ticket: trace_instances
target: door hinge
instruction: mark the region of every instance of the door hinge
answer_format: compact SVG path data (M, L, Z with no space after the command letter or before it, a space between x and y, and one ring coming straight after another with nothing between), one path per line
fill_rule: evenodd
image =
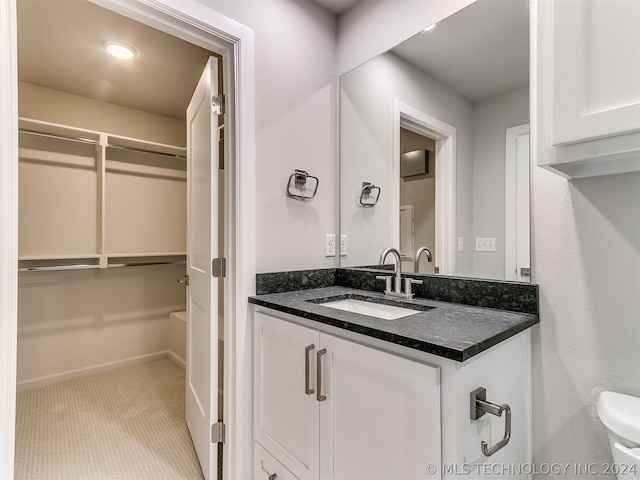
M214 258L212 261L212 277L226 277L226 258Z
M225 98L224 94L220 94L212 96L212 113L216 115L223 115L225 112Z
M218 422L213 424L211 428L211 443L225 443L226 427L223 422Z

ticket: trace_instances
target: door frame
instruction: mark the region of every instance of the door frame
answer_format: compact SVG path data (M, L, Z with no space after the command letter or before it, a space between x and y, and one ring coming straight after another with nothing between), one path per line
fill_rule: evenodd
M223 461L224 478L250 478L252 450L251 399L251 341L250 314L247 297L255 293L255 220L254 215L255 183L255 50L253 30L193 0L89 0L96 4L222 55L223 75L230 123L225 129L226 140L225 159L225 253L228 269L225 297L224 407L227 430ZM4 0L0 6L0 61L4 67L0 73L0 161L0 352L0 415L4 418L15 418L15 394L16 390L18 247L17 229L18 215L18 128L17 41L16 0ZM0 431L0 476L12 479L15 453L15 422L2 422L3 427Z
M399 180L392 182L391 192L392 212L399 212L400 204L400 127L404 128L414 132L434 139L436 144L435 207L435 248L434 261L439 270L439 274L446 275L454 275L456 265L455 248L456 206L456 128L434 117L394 98L393 107L392 178ZM400 246L399 222L392 226L393 237Z
M0 1L0 64L4 66L0 71L0 147L0 353L0 415L4 419L15 419L16 372L17 354L17 299L18 277L18 114L17 91L17 37L16 0ZM15 443L15 423L10 421L1 421L0 426L0 478L13 478Z
M521 125L512 127L506 129L505 138L506 149L505 150L505 279L516 281L530 281L530 277L527 279L522 278L518 270L517 256L518 252L518 221L517 200L520 193L517 188L519 175L522 173L518 167L517 160L517 139L522 136L527 135L530 142L530 123ZM527 184L530 185L530 161L531 155L529 155L529 160L528 167L526 171L528 178ZM530 196L530 192L526 191L528 199Z

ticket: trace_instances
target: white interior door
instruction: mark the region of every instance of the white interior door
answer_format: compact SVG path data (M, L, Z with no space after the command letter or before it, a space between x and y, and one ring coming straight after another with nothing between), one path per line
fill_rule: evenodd
M506 129L505 182L505 279L530 282L530 193L529 189L530 177L529 132L529 124Z
M212 230L218 225L218 136L217 118L212 112L212 96L217 94L218 65L216 59L212 57L205 68L187 110L187 183L188 187L187 252L187 273L190 277L187 292L187 360L186 391L186 420L206 480L215 479L217 474L217 444L211 444L211 425L217 422L218 400L217 392L218 384L218 307L217 278L212 277L212 259L218 252L218 233Z

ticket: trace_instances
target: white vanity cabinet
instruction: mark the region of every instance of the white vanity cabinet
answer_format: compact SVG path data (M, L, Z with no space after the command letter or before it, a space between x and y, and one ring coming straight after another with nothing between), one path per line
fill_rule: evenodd
M309 320L264 306L254 306L254 315L254 479L436 479L491 478L530 479L532 471L531 330L527 329L510 337L462 362L374 338L343 328ZM482 454L483 441L489 448L498 445L506 435L506 416L485 415L475 420L471 418L471 393L485 387L487 401L499 405L508 404L511 413L510 440L490 457Z
M598 175L640 171L640 3L636 1L612 0L587 0L577 1L555 0L534 2L534 55L537 71L536 80L538 127L550 151L539 152L538 163L569 177L576 178Z
M388 353L283 320L279 315L256 311L254 328L254 421L255 457L254 478L343 479L366 479L385 478L408 479L441 478L424 474L426 465L440 463L440 392L438 368Z

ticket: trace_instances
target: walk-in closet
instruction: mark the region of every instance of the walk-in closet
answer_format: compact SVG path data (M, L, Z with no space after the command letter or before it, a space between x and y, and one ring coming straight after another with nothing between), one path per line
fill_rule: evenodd
M187 175L186 108L211 52L82 0L61 2L18 0L19 126L19 260L16 449L15 479L197 478L202 475L185 420L185 373L187 358L187 281L185 283L187 247ZM108 58L103 42L119 38L135 46L137 57L128 63ZM222 212L224 181L222 153L219 164L211 167L211 176L217 175L218 207ZM218 306L218 357L222 359L223 293L220 286ZM218 247L223 252L223 214L219 214ZM222 152L223 124L221 116L218 133ZM220 397L222 393L222 361L219 362ZM222 418L222 400L217 415Z

